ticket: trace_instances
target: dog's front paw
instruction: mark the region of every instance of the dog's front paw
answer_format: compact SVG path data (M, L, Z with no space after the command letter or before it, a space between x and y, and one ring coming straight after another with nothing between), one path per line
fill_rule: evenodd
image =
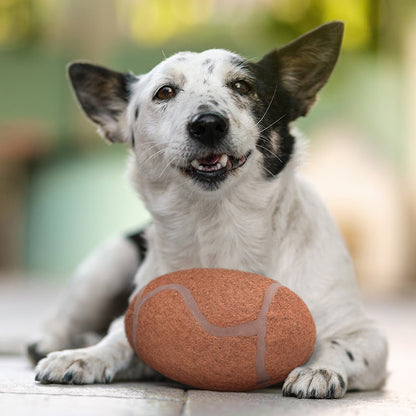
M284 396L291 396L299 398L324 399L340 398L344 396L346 391L346 383L344 377L339 373L333 370L327 369L318 369L298 367L291 372L284 383L282 392Z
M108 383L112 381L116 372L114 358L110 355L104 353L96 347L91 347L75 350L67 350L50 353L37 364L35 380L45 384L55 383L60 384L79 384Z

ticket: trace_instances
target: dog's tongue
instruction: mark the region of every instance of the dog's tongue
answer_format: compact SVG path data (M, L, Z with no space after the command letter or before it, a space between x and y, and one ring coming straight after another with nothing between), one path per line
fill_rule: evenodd
M207 165L214 165L220 161L222 155L211 155L204 158L198 159L198 161L200 164Z

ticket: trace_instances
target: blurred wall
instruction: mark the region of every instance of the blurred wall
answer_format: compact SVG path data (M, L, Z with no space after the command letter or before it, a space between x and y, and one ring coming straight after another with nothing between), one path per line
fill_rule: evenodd
M126 150L120 146L106 146L74 102L65 74L65 67L70 60L89 60L121 70L131 70L137 73L146 72L166 56L180 50L202 50L208 48L227 48L253 59L326 21L337 19L345 21L346 31L342 54L332 78L320 95L320 100L308 117L295 123L311 138L311 151L304 168L322 195L343 231L355 259L360 283L369 294L412 290L415 284L416 248L414 233L416 205L416 131L414 112L416 100L415 58L415 2L408 0L353 0L346 2L331 0L228 0L60 0L3 0L0 4L0 269L49 276L66 277L85 254L106 236L147 223L150 219L141 202L129 189L123 175Z

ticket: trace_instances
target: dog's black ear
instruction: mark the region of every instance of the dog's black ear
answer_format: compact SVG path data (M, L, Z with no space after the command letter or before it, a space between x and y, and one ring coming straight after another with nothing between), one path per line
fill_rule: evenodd
M320 26L298 38L288 44L265 55L258 64L273 69L274 73L278 76L277 81L281 83L284 88L294 100L294 105L293 112L291 119L306 115L309 110L315 101L317 93L326 83L334 67L338 57L342 41L344 25L341 21L334 21Z
M130 93L130 86L137 78L130 74L126 74L110 70L106 68L86 63L80 63L76 62L68 65L68 74L77 98L81 106L89 118L95 123L99 125L99 131L102 136L112 142L122 142L126 141L124 132L125 114Z

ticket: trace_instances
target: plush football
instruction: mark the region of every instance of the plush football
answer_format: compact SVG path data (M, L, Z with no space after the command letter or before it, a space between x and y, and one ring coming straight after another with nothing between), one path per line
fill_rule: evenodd
M316 337L316 329L311 313L301 298L288 288L271 279L251 273L222 269L192 269L176 272L158 277L141 290L131 302L125 317L125 328L130 344L140 358L151 367L168 378L196 388L223 391L245 391L269 386L284 380L291 370L307 361L314 349Z

